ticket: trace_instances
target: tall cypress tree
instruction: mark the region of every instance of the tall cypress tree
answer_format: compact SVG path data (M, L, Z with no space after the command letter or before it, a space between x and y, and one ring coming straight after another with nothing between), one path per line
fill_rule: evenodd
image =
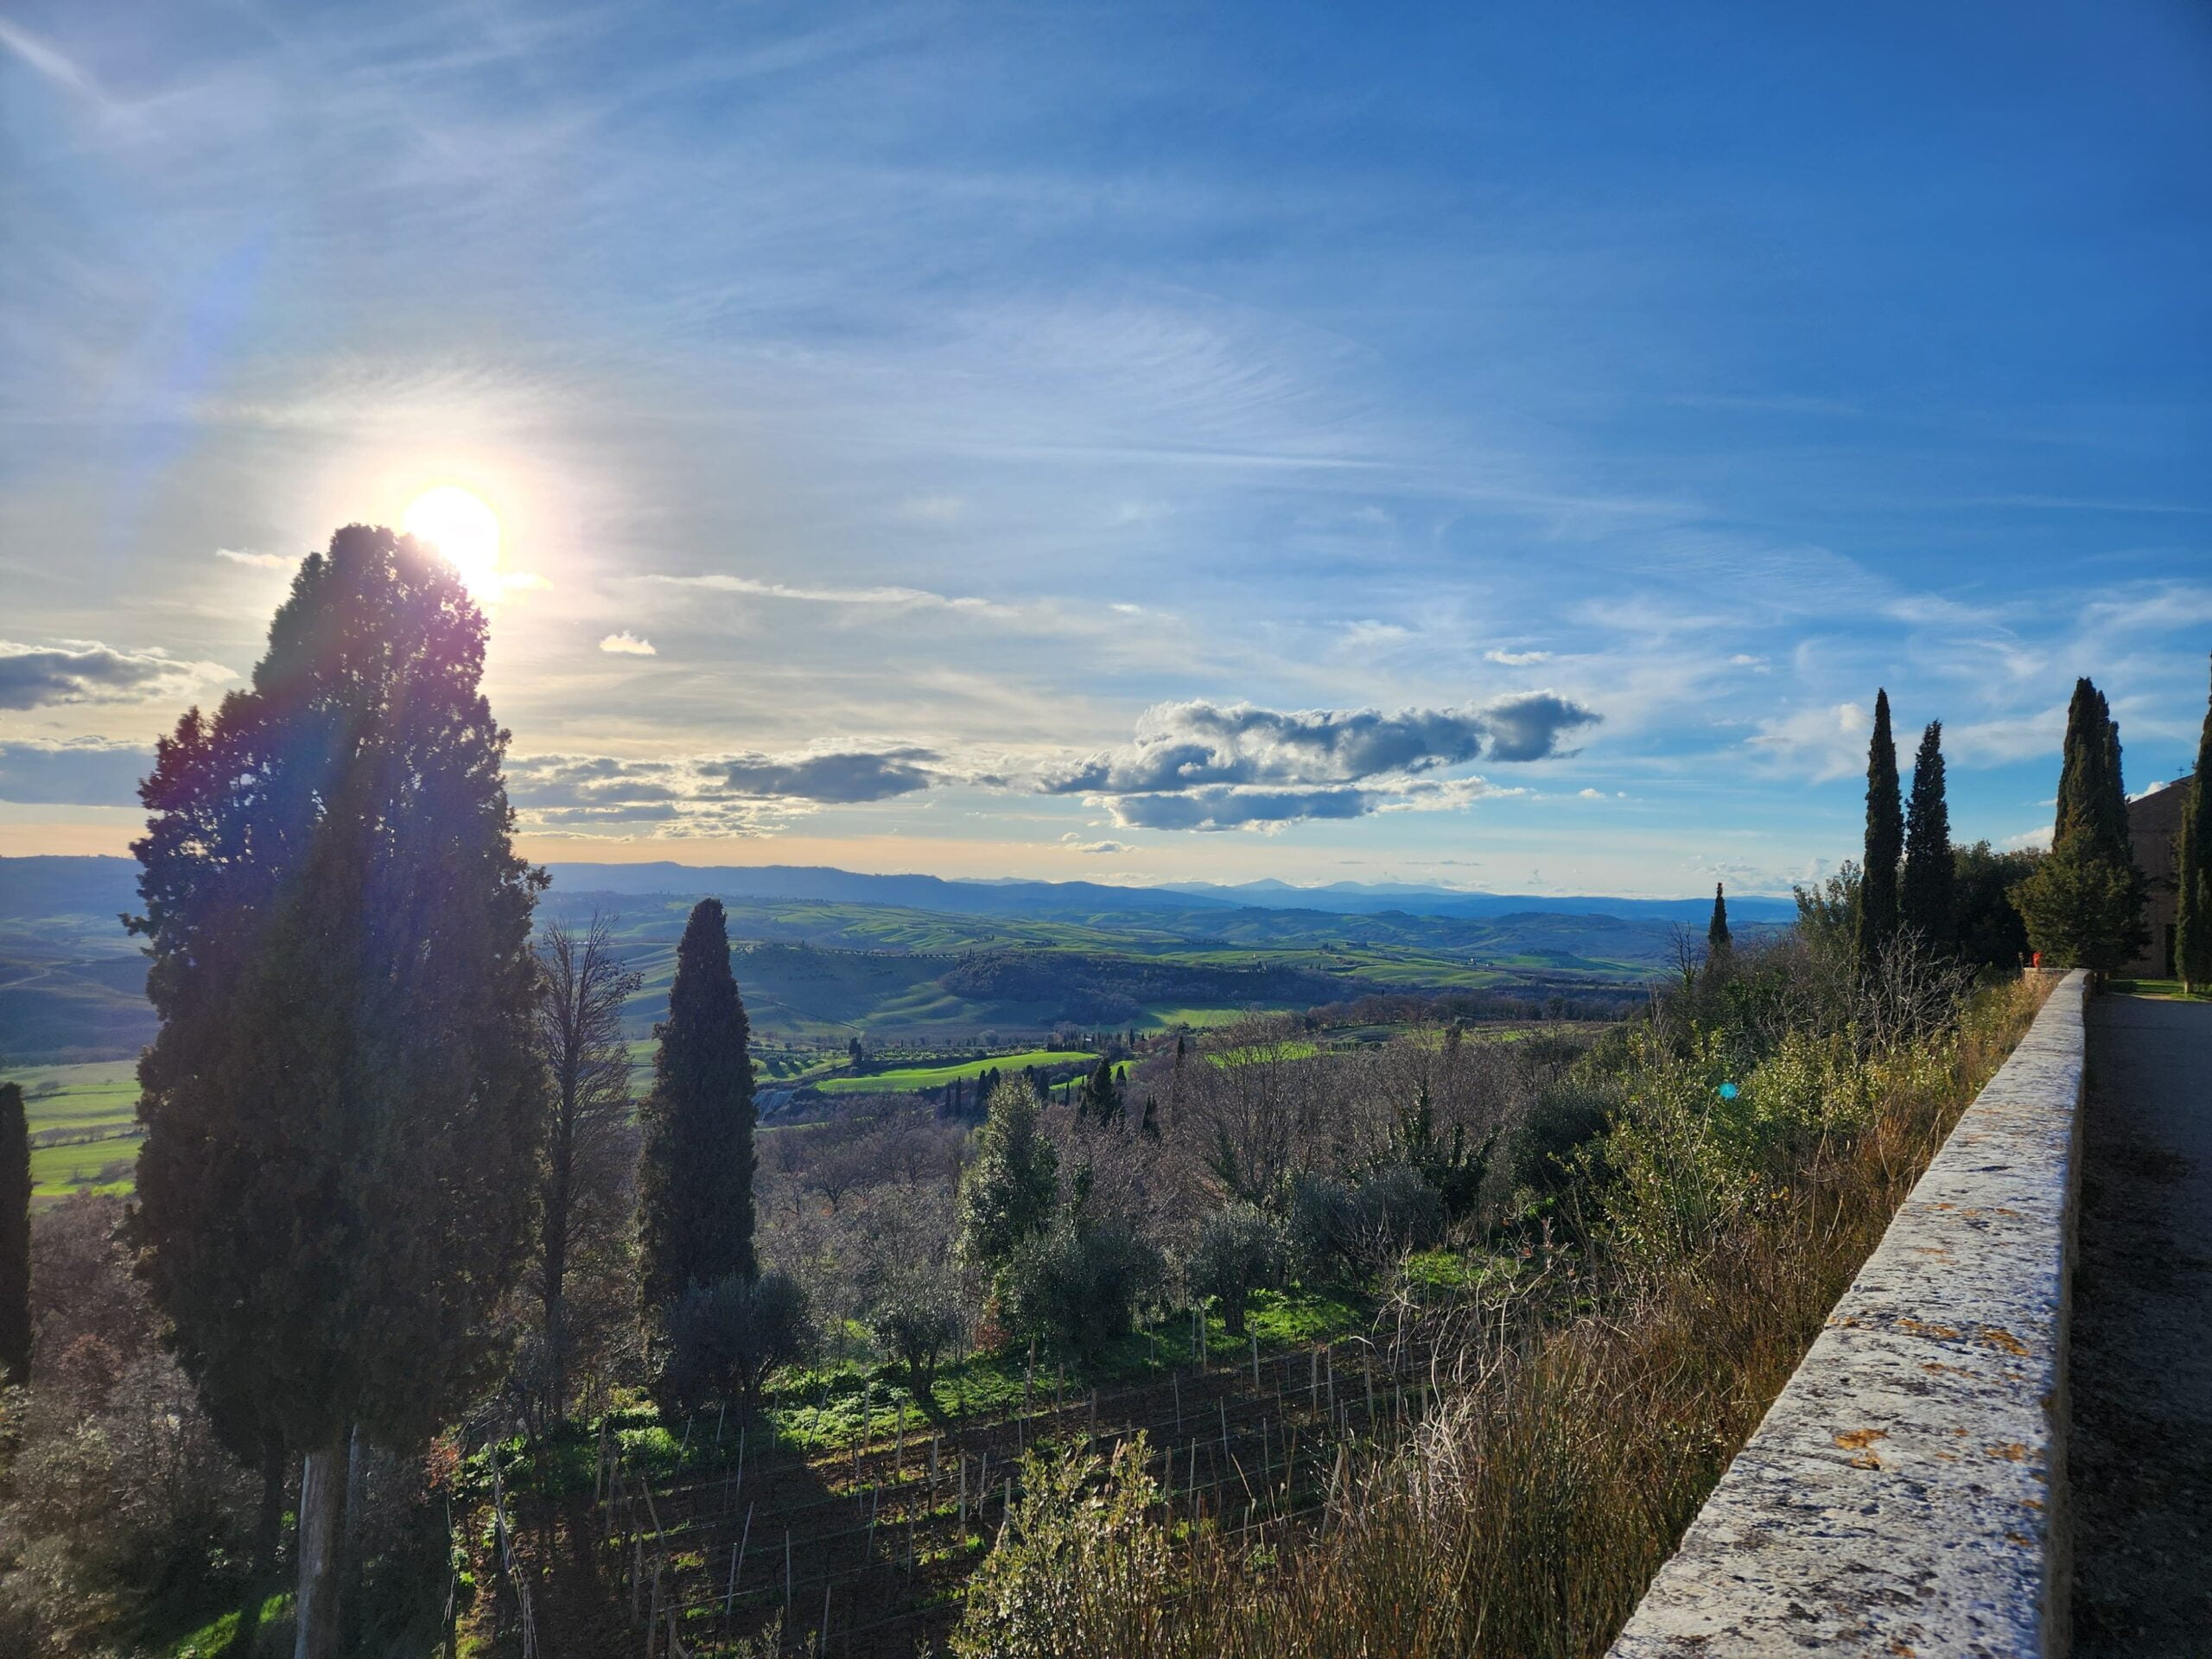
M1927 725L1916 755L1906 823L1904 871L1899 898L1901 921L1932 949L1948 951L1955 939L1955 859L1949 836L1944 759L1941 748L1942 724L1938 720Z
M1707 933L1708 959L1731 951L1732 944L1732 936L1728 923L1723 884L1716 883L1715 897Z
M2086 677L2078 681L2069 709L2051 852L2012 893L2036 950L2056 963L2109 972L2123 965L2148 943L2142 916L2145 887L2130 843L2118 728L2103 695Z
M302 1452L295 1653L313 1659L334 1653L349 1438L404 1451L448 1423L489 1376L493 1313L518 1268L531 1201L541 1075L529 1048L531 915L539 876L513 854L501 766L507 741L480 691L486 626L452 567L410 538L356 524L302 563L249 689L229 695L213 720L193 709L162 744L141 795L151 817L137 853L144 913L130 925L150 941L148 990L162 1027L140 1064L142 1143L130 1234L181 1361L235 1448L259 1440Z
M2176 940L2176 969L2188 989L2196 990L2212 983L2212 810L2208 810L2206 794L2212 783L2212 700L2209 700L2194 773L2188 786L2177 847L2178 911Z
M29 1382L32 1338L29 1308L29 1205L31 1185L26 1103L19 1084L0 1082L0 1380L21 1386Z
M647 1309L665 1309L691 1284L709 1287L733 1274L749 1279L757 1274L753 1241L754 1090L747 1017L731 969L724 906L711 897L694 906L679 946L667 1020L658 1027L654 1087L641 1112L643 1139L640 1166L641 1289Z
M1885 689L1878 690L1869 752L1865 837L1859 918L1858 957L1863 969L1876 966L1898 925L1898 865L1904 851L1904 827L1900 789L1889 700Z

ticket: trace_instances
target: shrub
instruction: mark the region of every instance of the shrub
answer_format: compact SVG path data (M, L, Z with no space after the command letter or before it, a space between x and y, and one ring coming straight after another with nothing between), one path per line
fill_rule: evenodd
M1347 1245L1354 1263L1370 1274L1385 1271L1409 1251L1427 1248L1440 1241L1447 1216L1443 1196L1416 1169L1403 1164L1387 1167L1369 1177L1352 1192L1352 1232Z
M750 1279L733 1274L710 1286L691 1285L679 1297L668 1315L669 1351L661 1381L665 1404L694 1412L710 1401L736 1402L749 1409L758 1405L767 1376L777 1367L801 1357L810 1339L807 1298L797 1281L785 1273L770 1272Z
M1344 1251L1353 1231L1354 1199L1348 1185L1332 1178L1308 1173L1296 1177L1291 1186L1286 1228L1291 1268L1302 1281L1320 1282L1337 1277L1349 1268Z
M1077 1360L1095 1359L1130 1328L1136 1306L1162 1282L1162 1264L1157 1251L1131 1227L1117 1219L1084 1229L1065 1213L1047 1231L1025 1241L1015 1251L1002 1277L1001 1317L1011 1332L1037 1338L1061 1354Z
M1541 1194L1557 1191L1571 1179L1573 1161L1579 1150L1604 1134L1618 1103L1618 1092L1610 1083L1569 1077L1554 1083L1539 1091L1514 1137L1510 1154L1514 1185Z
M1076 1451L1032 1450L1021 1459L1018 1497L1000 1538L969 1584L963 1616L950 1643L957 1659L1090 1659L1090 1656L1165 1653L1172 1649L1171 1560L1166 1533L1149 1518L1161 1495L1147 1466L1150 1453L1142 1433L1115 1447L1110 1462Z
M958 1342L966 1324L957 1280L948 1267L929 1264L892 1272L880 1284L868 1320L870 1332L882 1346L907 1367L912 1390L918 1400L926 1400L935 1371L943 1356Z
M1215 1213L1203 1225L1185 1270L1191 1287L1195 1293L1220 1300L1227 1330L1233 1338L1244 1335L1247 1298L1251 1289L1276 1287L1281 1281L1288 1248L1281 1222L1252 1205L1237 1203Z
M1293 1184L1288 1225L1292 1256L1302 1280L1323 1281L1345 1276L1365 1278L1387 1271L1405 1253L1436 1243L1444 1232L1446 1217L1442 1195L1410 1166L1388 1165L1352 1188L1326 1177L1302 1176Z

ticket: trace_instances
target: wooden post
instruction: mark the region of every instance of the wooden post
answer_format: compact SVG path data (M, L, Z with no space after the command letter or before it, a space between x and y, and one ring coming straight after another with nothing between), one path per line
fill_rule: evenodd
M1256 1331L1248 1329L1250 1343L1253 1385L1256 1395L1261 1388L1260 1362Z

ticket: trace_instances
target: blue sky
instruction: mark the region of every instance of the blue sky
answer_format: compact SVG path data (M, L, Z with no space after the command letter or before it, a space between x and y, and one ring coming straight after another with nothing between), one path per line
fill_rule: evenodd
M490 678L532 854L1107 879L1415 880L1522 892L1776 891L1853 851L1868 707L1886 684L1908 752L1923 721L1946 721L1956 832L2008 842L2047 826L2064 705L2078 672L2113 696L2136 787L2187 766L2212 650L2211 22L2192 5L1729 7L86 5L0 3L0 852L121 850L135 824L128 785L154 734L250 667L292 560L346 520L395 522L423 489L459 485L494 507L505 539Z

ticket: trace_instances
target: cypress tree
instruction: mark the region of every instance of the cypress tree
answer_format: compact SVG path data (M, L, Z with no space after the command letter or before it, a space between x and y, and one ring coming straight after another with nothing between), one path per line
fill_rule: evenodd
M1715 899L1707 933L1708 959L1729 952L1732 948L1732 936L1728 924L1723 883L1716 883Z
M2111 972L2139 951L2148 940L2142 918L2144 888L2130 842L2118 728L2103 695L2086 677L2078 681L2069 709L2051 853L2012 893L2035 949L2057 963Z
M1859 918L1858 955L1862 969L1872 969L1898 926L1897 868L1903 853L1904 826L1897 760L1886 690L1878 689L1869 754L1866 824Z
M1906 823L1904 872L1900 893L1901 920L1930 948L1948 951L1955 938L1955 859L1949 836L1944 759L1941 749L1942 724L1939 720L1927 725L1916 755Z
M747 1019L730 964L725 912L720 899L709 898L694 906L679 946L667 1020L658 1027L655 1084L642 1111L640 1279L645 1307L664 1310L692 1284L710 1287L733 1274L750 1280L758 1273L753 1248L754 1103Z
M1111 1122L1119 1115L1120 1096L1110 1062L1103 1057L1087 1079L1077 1103L1078 1115L1090 1116L1103 1125Z
M2188 785L2177 846L2178 910L2176 939L2176 969L2187 988L2194 992L2212 983L2212 811L2208 811L2205 797L2209 779L2212 779L2212 699L2209 699L2194 772Z
M334 1654L349 1438L401 1451L420 1445L476 1396L492 1370L493 1314L519 1267L531 1201L541 1074L530 1051L530 917L540 876L513 855L501 766L507 741L480 691L486 626L451 566L411 539L356 524L302 563L249 689L230 694L212 720L193 709L162 744L141 795L151 816L137 854L144 912L130 925L149 940L148 990L162 1026L140 1065L142 1145L130 1233L177 1351L228 1442L301 1452L295 1653L307 1659Z
M29 1204L31 1183L27 1111L21 1085L0 1082L0 1381L22 1386L29 1382L32 1338L29 1307Z

